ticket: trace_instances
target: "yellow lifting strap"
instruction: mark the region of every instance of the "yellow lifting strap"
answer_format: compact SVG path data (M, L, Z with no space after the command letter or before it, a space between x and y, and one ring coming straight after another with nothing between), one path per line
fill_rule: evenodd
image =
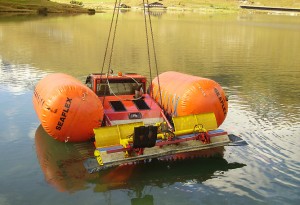
M200 127L204 128L205 131L214 130L218 128L216 118L214 113L213 112L211 113L207 113L192 115L185 116L175 117L172 118L174 125L175 130L174 135L178 136L186 134L190 134L197 130L198 132ZM196 130L195 130L195 126L196 126Z
M117 125L104 127L96 128L94 129L95 139L95 144L96 148L103 147L118 145L122 144L125 148L127 146L125 146L128 142L130 134L131 136L134 132L134 127L144 126L144 122L137 122L133 123L123 124Z

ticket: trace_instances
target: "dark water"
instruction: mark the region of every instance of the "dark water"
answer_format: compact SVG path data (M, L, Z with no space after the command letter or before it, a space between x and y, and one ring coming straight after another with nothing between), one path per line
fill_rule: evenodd
M204 15L189 13L164 13L153 16L153 27L156 43L159 72L173 70L214 79L221 84L229 96L229 114L221 127L244 138L250 145L246 147L225 147L224 158L208 159L200 159L172 162L154 162L142 165L121 167L95 174L88 174L83 167L82 162L93 150L91 143L67 144L54 141L44 132L33 110L32 101L33 88L37 81L48 73L63 72L83 80L88 73L100 72L111 14L98 14L94 16L59 16L37 17L24 16L0 17L0 195L0 204L138 204L300 204L300 18L296 16L254 15ZM120 13L112 66L115 71L137 72L149 76L142 12L135 12Z

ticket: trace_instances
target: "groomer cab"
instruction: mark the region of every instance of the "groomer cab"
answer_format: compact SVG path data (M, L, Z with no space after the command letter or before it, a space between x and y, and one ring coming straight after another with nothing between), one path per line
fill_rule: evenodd
M116 74L105 74L95 73L89 74L86 80L86 85L98 95L104 107L104 118L102 126L108 126L140 122L147 126L150 125L155 125L156 123L167 122L167 120L161 108L150 95L146 93L146 84L147 80L145 76L133 73L128 73L124 74L119 72Z

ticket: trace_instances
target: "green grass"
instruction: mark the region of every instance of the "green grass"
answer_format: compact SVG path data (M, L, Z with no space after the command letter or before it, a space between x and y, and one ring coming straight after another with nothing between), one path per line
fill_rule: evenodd
M79 13L88 12L86 11L88 10L78 6L73 6L69 4L60 4L56 2L45 0L0 0L0 12L19 12L32 13L36 13L38 9L46 7L50 13Z

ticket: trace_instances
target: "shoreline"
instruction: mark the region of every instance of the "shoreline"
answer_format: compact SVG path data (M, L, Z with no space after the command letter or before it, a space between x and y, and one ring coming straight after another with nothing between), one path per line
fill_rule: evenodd
M86 3L83 5L65 4L67 3L55 2L46 0L38 1L32 1L36 3L28 3L4 2L0 2L0 15L24 15L28 14L32 15L35 14L39 15L56 14L72 14L70 15L79 14L92 14L99 13L108 12L114 9L113 5L109 4L99 3ZM216 13L235 13L242 12L276 14L300 15L300 12L293 12L292 9L296 10L300 10L300 9L296 8L291 8L290 11L274 11L257 9L245 9L244 7L252 6L247 4L237 4L234 6L230 5L226 6L219 6L215 5L205 6L196 5L182 6L169 6L166 8L150 8L149 11L158 12L162 11L165 12L190 12L207 14ZM134 6L130 8L120 8L120 10L133 11L142 11L144 7L140 6Z
M0 15L7 14L28 14L47 15L48 13L67 14L76 14L87 13L91 12L90 9L70 4L64 4L50 1L46 0L43 0L39 1L30 1L27 3L19 2L15 1L9 2L11 1L0 2Z
M278 7L264 6L260 6L244 5L239 6L243 9L261 10L275 11L290 12L300 12L300 8L284 7Z

